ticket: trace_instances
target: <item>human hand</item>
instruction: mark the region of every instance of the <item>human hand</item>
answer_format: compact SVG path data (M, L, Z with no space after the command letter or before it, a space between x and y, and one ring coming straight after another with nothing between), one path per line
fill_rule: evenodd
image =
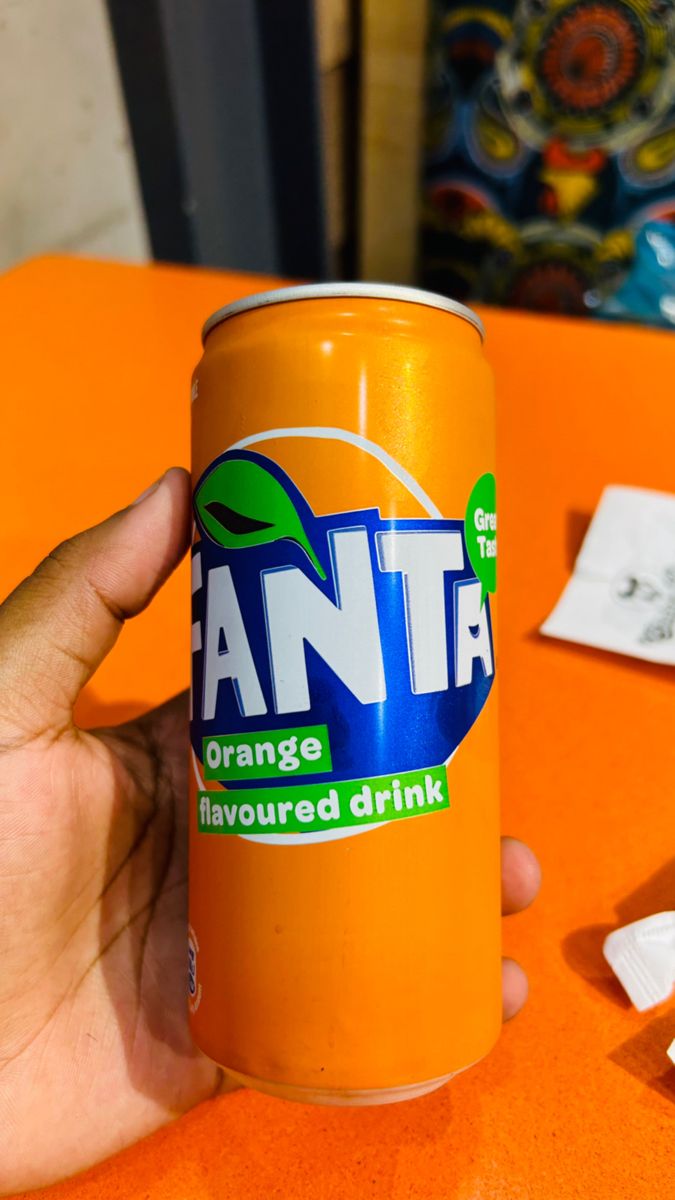
M40 1186L73 1173L126 1146L220 1089L223 1073L190 1043L185 993L188 706L186 694L125 725L86 733L73 724L73 708L79 692L114 644L125 620L143 610L180 560L188 544L190 524L189 476L173 468L140 501L56 549L0 607L0 1004L0 1192ZM512 839L503 839L503 911L515 912L530 902L538 888L538 867L530 850ZM528 987L522 969L508 959L504 965L504 1014L511 1017L523 1004Z

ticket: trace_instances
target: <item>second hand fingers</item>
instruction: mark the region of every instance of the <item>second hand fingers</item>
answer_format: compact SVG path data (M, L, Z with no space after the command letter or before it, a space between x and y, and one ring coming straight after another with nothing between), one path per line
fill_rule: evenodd
M521 911L530 905L538 893L541 881L541 871L537 858L529 847L517 839L505 836L502 840L501 858L502 880L502 911L505 916Z
M502 961L502 977L503 1017L504 1021L508 1021L518 1013L527 999L529 987L527 977L521 966L513 959L506 957Z

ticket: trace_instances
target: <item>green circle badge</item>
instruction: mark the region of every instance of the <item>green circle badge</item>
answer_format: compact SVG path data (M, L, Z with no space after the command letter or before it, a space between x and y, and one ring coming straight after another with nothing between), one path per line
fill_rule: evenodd
M487 593L496 593L497 541L496 487L494 474L488 472L479 478L472 490L468 501L465 518L465 540L470 561L475 573L481 584L481 608L484 604Z

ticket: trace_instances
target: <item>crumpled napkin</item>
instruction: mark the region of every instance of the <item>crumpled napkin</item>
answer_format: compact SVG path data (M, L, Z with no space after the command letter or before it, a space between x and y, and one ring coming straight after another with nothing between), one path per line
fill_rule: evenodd
M643 489L610 485L605 489L576 561L573 573L552 613L540 628L544 634L664 664L675 665L675 495Z

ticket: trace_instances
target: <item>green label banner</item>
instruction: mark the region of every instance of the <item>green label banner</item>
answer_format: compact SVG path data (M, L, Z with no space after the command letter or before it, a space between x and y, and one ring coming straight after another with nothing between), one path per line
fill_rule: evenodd
M204 772L205 779L220 781L254 779L281 778L328 772L333 770L327 725L319 725L277 730L252 731L247 733L207 737L202 740Z
M448 808L450 804L445 766L400 773L397 777L382 776L365 779L287 787L222 791L199 791L197 799L199 832L217 834L248 834L322 832L338 827L368 825L419 816Z

